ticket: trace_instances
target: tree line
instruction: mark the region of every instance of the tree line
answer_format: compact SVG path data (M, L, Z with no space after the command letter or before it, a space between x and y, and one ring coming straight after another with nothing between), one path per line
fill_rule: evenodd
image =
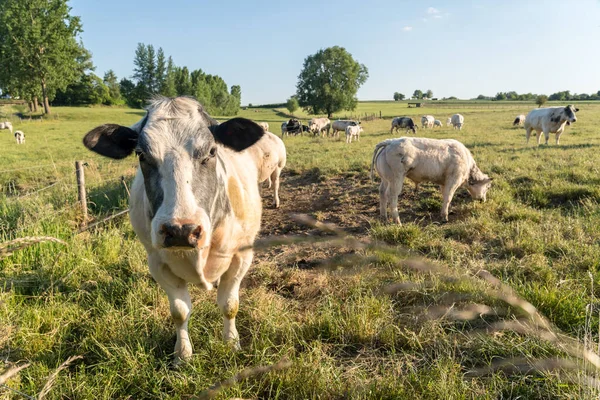
M37 112L41 101L45 115L51 112L50 105L82 105L95 104L116 105L125 104L137 108L142 107L147 99L158 94L171 97L182 95L194 96L203 104L209 113L220 115L233 115L238 112L241 100L241 87L236 85L229 88L221 77L204 73L201 69L192 70L174 65L172 58L166 58L161 47L156 52L152 45L138 44L134 58L134 72L132 79L124 78L119 81L114 71L110 70L101 78L95 74L91 55L79 38L83 26L79 17L71 15L67 0L0 0L0 89L2 93L27 101L30 111Z

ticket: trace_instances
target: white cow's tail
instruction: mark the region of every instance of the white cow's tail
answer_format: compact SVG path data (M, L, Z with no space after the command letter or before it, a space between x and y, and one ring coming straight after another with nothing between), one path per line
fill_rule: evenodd
M379 143L375 146L371 166L370 176L372 181L374 181L374 165L377 160L378 157L381 152L389 143L389 141L384 141Z

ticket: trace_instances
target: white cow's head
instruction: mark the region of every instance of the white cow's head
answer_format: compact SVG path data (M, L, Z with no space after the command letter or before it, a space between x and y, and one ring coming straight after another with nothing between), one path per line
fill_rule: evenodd
M493 179L484 174L479 171L479 174L472 174L467 183L467 189L471 196L475 200L486 201L486 196L487 192L491 186Z
M179 97L174 99L158 98L151 103L145 118L130 128L114 124L108 124L97 127L85 135L84 144L87 148L104 156L121 160L135 151L138 156L139 164L144 180L144 186L149 205L148 216L151 220L151 231L152 245L158 249L203 249L209 245L213 230L232 209L226 190L225 162L221 154L224 146L235 151L242 151L260 139L264 132L262 128L248 119L235 118L220 124L209 116L198 102L189 97Z

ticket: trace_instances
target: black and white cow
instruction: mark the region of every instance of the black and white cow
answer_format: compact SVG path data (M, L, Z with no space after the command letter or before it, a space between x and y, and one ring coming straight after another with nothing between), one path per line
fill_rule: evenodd
M524 126L526 130L526 142L528 144L532 130L537 132L537 144L539 145L542 132L544 133L545 139L545 144L548 144L550 133L556 133L556 144L558 145L561 134L564 132L565 125L569 125L577 121L575 113L580 110L571 104L564 107L560 106L556 107L540 108L530 111L525 120Z
M416 124L414 122L411 118L407 117L396 117L392 120L390 134L392 134L395 128L397 134L399 128L407 129L406 130L406 134L410 130L412 130L416 135L417 128Z
M260 229L262 208L258 185L259 178L256 163L249 152L243 150L253 145L263 136L264 130L253 121L237 117L220 124L209 116L197 101L189 97L161 98L151 101L145 118L131 127L109 124L99 126L85 135L84 143L87 148L107 157L120 160L135 152L139 161L139 167L131 189L130 204L130 217L133 228L146 250L151 274L168 295L171 314L176 328L177 338L175 348L176 361L187 359L192 355L192 347L188 334L188 323L192 305L187 283L198 284L209 290L218 282L217 302L224 319L223 338L239 349L239 343L235 320L239 305L239 286L253 259L252 245Z

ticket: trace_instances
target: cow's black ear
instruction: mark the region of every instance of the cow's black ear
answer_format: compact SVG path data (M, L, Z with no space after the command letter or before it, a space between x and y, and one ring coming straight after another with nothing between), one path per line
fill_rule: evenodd
M575 108L575 112L579 112L579 108Z
M215 126L214 124L211 128L213 135L218 142L236 151L241 151L251 146L259 140L265 132L259 125L248 119L242 118L234 118Z
M83 140L84 145L89 149L101 155L115 159L122 159L131 154L137 145L138 137L138 133L130 128L114 124L107 124L96 127L86 134Z

